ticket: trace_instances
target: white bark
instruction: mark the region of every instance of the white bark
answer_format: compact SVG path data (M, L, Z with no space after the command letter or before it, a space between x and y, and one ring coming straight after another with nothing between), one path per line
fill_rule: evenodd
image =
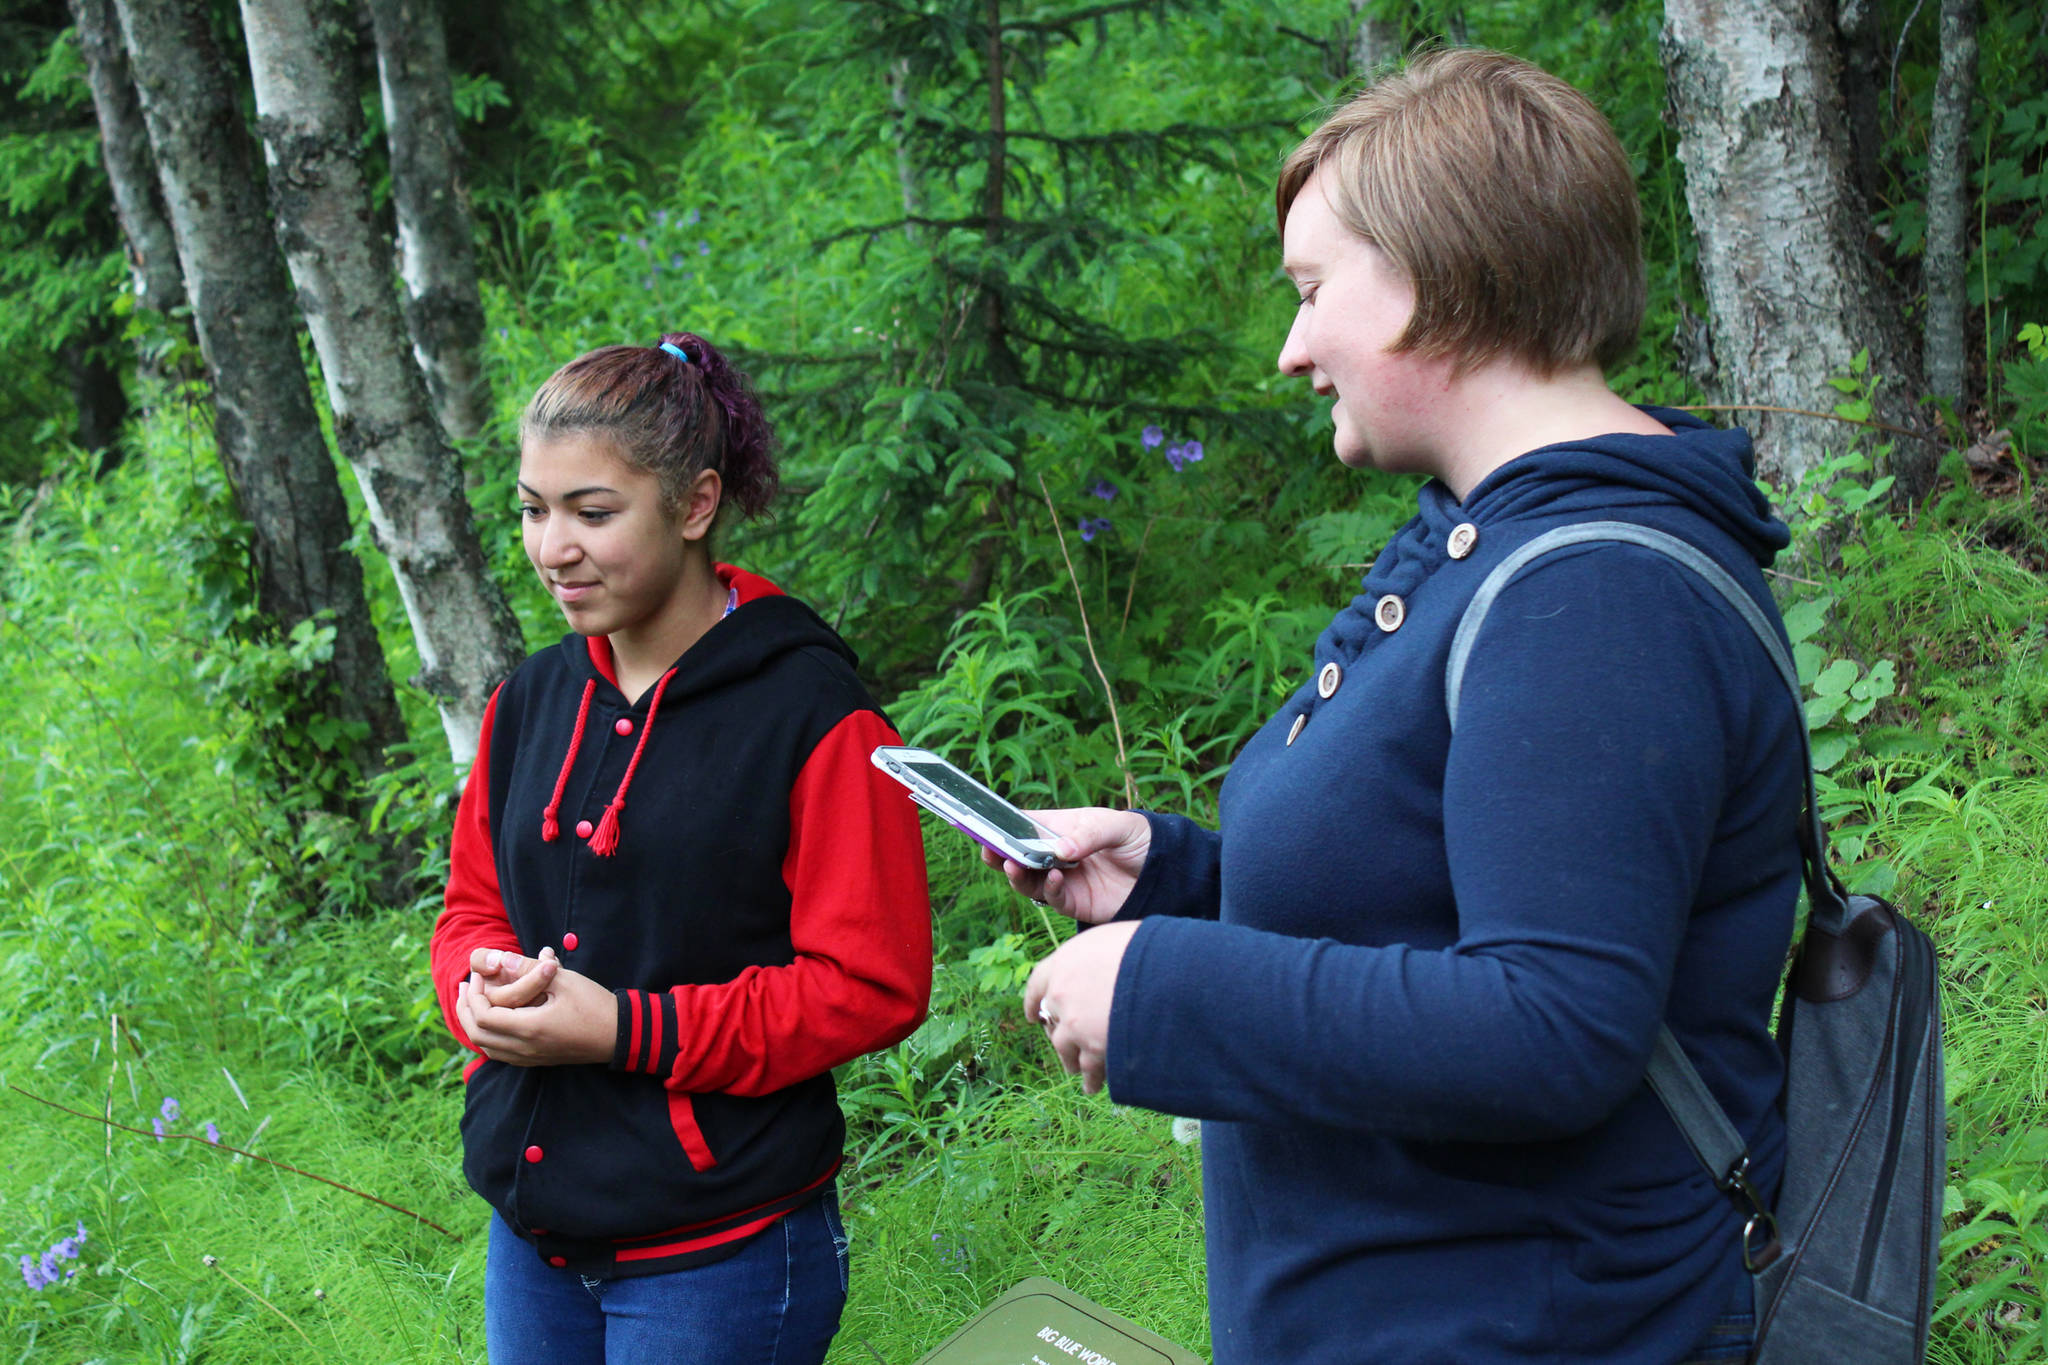
M489 576L456 462L429 406L424 381L412 358L358 155L363 129L343 30L313 13L317 0L242 0L241 7L280 236L325 379L338 444L359 480L377 543L390 560L423 665L421 683L436 699L451 750L460 761L476 753L487 696L524 655L517 626L500 589Z
M1403 56L1402 27L1378 12L1382 7L1381 0L1352 0L1352 12L1355 25L1352 56L1355 72L1362 77L1370 77Z
M1728 402L1830 411L1841 395L1827 383L1866 347L1887 387L1880 391L1879 416L1898 422L1909 409L1903 388L1918 376L1895 291L1868 251L1870 213L1853 184L1831 9L1825 0L1667 0L1663 50L1704 288L1709 302L1720 393ZM1753 422L1761 470L1770 478L1795 479L1850 443L1839 423L1760 412ZM1911 490L1921 479L1919 441L1893 456L1901 484Z
M115 7L141 105L197 333L213 390L216 439L242 514L251 524L259 606L284 630L329 611L335 623L332 712L366 731L351 751L365 775L383 769L385 749L406 738L364 596L361 567L347 546L351 533L348 511L311 399L285 272L255 185L253 152L224 59L214 41L204 0L116 0Z
M111 0L70 0L70 8L86 68L101 136L103 156L120 224L128 245L132 287L143 307L166 313L186 302L173 231L161 203L141 107L130 76L128 60Z
M406 321L437 418L449 438L466 441L480 434L488 417L489 399L480 354L484 322L478 287L472 224L462 183L462 157L441 13L433 0L370 0L389 147L400 269L406 292Z
M1962 396L1965 373L1964 331L1967 309L1968 232L1966 223L1969 113L1974 90L1977 59L1977 5L1974 0L1943 0L1940 21L1940 60L1928 150L1927 227L1924 262L1927 303L1924 334L1925 382L1930 394L1957 402Z

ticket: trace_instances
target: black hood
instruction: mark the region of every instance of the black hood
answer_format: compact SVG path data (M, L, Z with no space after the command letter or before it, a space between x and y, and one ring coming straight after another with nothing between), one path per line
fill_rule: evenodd
M779 655L808 647L823 647L846 661L848 668L857 668L857 656L811 607L792 597L776 592L744 602L696 641L674 664L675 674L666 687L666 696L673 699L704 692L757 674ZM603 678L591 654L590 641L577 633L567 634L560 644L573 675L582 679Z

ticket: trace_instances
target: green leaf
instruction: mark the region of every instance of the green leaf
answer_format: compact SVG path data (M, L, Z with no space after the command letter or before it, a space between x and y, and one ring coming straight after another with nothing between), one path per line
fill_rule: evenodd
M1830 595L1796 603L1784 613L1784 622L1789 637L1795 644L1808 639L1820 630L1825 623L1827 612L1835 600Z
M1826 651L1810 642L1802 641L1794 645L1793 652L1799 683L1810 688L1827 659Z
M1896 690L1896 672L1894 662L1885 658L1873 666L1868 675L1859 681L1850 689L1851 695L1860 700L1874 700L1893 695Z
M1850 737L1846 732L1830 730L1813 736L1811 740L1813 766L1816 771L1827 772L1840 761L1850 748Z
M1896 887L1899 875L1889 862L1883 859L1876 859L1852 870L1848 880L1851 891L1857 894L1885 897L1891 896Z
M1805 712L1807 724L1810 731L1821 729L1834 720L1847 700L1845 696L1822 696L1808 700L1805 705Z
M1853 660L1837 659L1826 667L1814 680L1812 687L1817 697L1825 698L1843 696L1855 682L1861 670Z

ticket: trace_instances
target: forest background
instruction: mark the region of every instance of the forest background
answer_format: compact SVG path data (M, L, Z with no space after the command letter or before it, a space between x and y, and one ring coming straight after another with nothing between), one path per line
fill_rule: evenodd
M1311 641L1413 501L1412 483L1335 467L1326 407L1272 368L1295 298L1279 271L1269 192L1280 156L1357 77L1422 41L1473 42L1521 53L1585 88L1613 120L1641 177L1652 297L1639 348L1612 378L1637 400L1824 409L1842 421L1754 412L1774 490L1798 537L1775 579L1798 650L1838 862L1929 927L1942 953L1953 1128L1933 1360L2040 1360L2048 1234L2048 523L2041 480L2048 443L2048 17L2025 0L1770 2L1252 0L777 0L455 6L446 15L445 101L479 306L434 342L404 170L432 119L404 112L379 25L439 18L415 0L320 5L298 61L328 69L356 112L315 151L363 174L370 236L410 248L374 268L407 314L429 380L364 384L323 283L314 152L289 153L287 1L118 0L129 44L182 14L224 53L223 109L201 150L261 135L278 234L227 271L287 309L283 371L238 369L226 325L115 199L92 84L108 51L106 0L0 5L0 431L0 1253L23 1274L0 1291L0 1360L481 1360L482 1211L458 1171L459 1067L424 976L462 753L464 683L418 586L433 571L392 491L443 488L439 527L479 548L476 656L541 645L562 629L520 555L510 490L518 408L555 365L586 348L687 327L727 344L757 378L785 442L786 501L772 522L733 528L721 553L789 586L845 631L900 728L1030 803L1128 802L1210 816L1232 753L1294 685ZM1197 1135L1165 1118L1082 1097L1017 1013L1018 986L1061 931L929 828L939 966L931 1020L904 1044L844 1068L855 1289L834 1361L909 1362L1024 1274L1047 1273L1196 1351L1207 1351ZM298 386L313 457L292 472L345 496L332 562L359 565L358 607L287 592L293 531L264 492L290 444L261 406ZM1826 249L1745 263L1726 241L1767 181L1823 212ZM203 106L205 80L136 55L158 156L171 105ZM1774 178L1726 159L1738 131L1770 125L1802 165ZM1739 108L1733 71L1753 57L1792 95ZM439 429L368 408L418 388ZM425 474L384 465L404 429ZM175 196L188 156L145 190Z

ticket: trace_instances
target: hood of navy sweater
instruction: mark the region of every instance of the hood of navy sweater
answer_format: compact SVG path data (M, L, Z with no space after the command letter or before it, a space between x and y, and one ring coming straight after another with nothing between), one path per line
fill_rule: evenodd
M1420 489L1417 515L1391 539L1364 578L1361 593L1335 623L1318 654L1349 655L1360 642L1347 637L1370 633L1373 605L1386 593L1406 597L1448 559L1447 541L1454 528L1470 522L1483 540L1525 540L1554 526L1598 519L1629 520L1677 534L1724 562L1746 559L1765 567L1789 544L1789 532L1756 484L1754 454L1749 434L1741 428L1720 429L1682 411L1646 406L1642 410L1670 428L1673 436L1613 434L1537 448L1506 462L1477 484L1462 502L1438 479Z

